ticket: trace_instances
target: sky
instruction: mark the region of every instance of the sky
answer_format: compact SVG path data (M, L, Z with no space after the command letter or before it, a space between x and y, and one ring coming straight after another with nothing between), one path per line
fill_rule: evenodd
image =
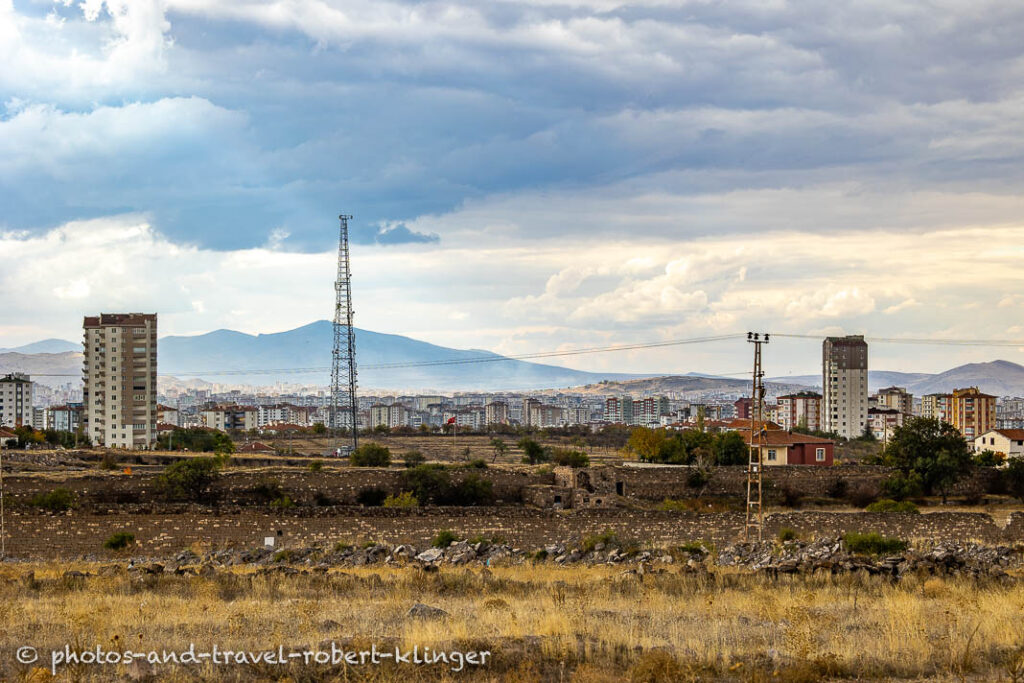
M700 337L756 330L800 334L865 334L876 337L1024 339L1024 4L1017 2L766 0L553 0L416 2L397 0L0 0L0 348L52 337L78 339L82 315L111 311L159 312L161 334L194 334L225 328L253 333L281 331L332 315L339 212L351 214L353 296L357 326L445 345L510 354ZM643 372L740 372L750 364L745 343L576 356L564 363L580 369ZM873 345L873 368L938 372L963 362L1001 358L1024 363L1024 348ZM819 371L820 342L779 339L765 353L770 375Z

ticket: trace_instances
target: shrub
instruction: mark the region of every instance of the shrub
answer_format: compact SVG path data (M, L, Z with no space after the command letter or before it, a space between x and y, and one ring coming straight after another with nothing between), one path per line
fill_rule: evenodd
M361 506L374 507L381 506L384 502L388 495L386 491L382 489L374 487L360 489L357 495L357 501Z
M692 469L687 477L687 486L691 488L702 488L710 481L710 475L702 469Z
M435 464L424 464L406 470L403 474L404 488L411 491L418 501L422 503L440 503L448 498L452 487L450 474L443 465Z
M851 532L843 535L843 541L849 551L858 554L881 555L889 555L903 552L907 547L907 543L900 539L884 537L877 533L859 533Z
M281 495L281 496L273 500L269 503L270 507L278 509L285 509L294 507L295 505L294 501L287 495Z
M272 478L262 477L253 488L252 492L256 499L262 503L267 503L281 498L284 494L278 480Z
M417 450L406 452L403 456L403 463L406 468L411 468L419 466L426 462L425 456Z
M678 546L678 550L683 553L694 555L704 555L710 552L714 547L713 545L703 540L691 541Z
M908 474L895 474L883 482L882 487L885 492L892 498L898 500L902 500L906 498L921 495L925 489L921 478L915 471Z
M454 487L446 502L450 504L464 506L487 505L494 503L493 483L489 480L485 479L477 475L473 474L467 476L458 484Z
M866 506L866 511L871 512L902 513L920 513L917 505L910 501L897 501L890 499L882 499Z
M222 463L220 459L206 456L178 461L166 467L156 480L156 487L168 497L174 499L196 500L202 497L213 482L218 478Z
M644 652L630 668L628 672L628 682L633 683L659 683L663 681L669 681L684 680L685 669L674 655L664 650L653 649Z
M839 477L834 480L829 486L826 493L828 497L835 499L841 499L847 496L849 489L849 485L846 479Z
M390 464L390 448L371 442L365 443L352 452L350 456L350 462L353 466L362 467L388 467Z
M314 472L318 472L322 471L323 467L323 462L318 460L314 460L309 463L308 466L309 471Z
M314 501L315 505L320 506L331 506L336 504L335 500L323 492L319 491L314 494Z
M455 534L449 530L441 530L435 536L432 541L433 547L440 548L447 548L454 542L459 540Z
M411 492L406 491L401 493L396 496L387 496L383 502L383 507L390 508L413 508L418 507L419 502Z
M121 550L135 543L135 536L128 532L121 531L113 534L104 542L103 547L107 549L116 550Z
M795 540L797 538L797 534L795 530L789 527L784 527L779 530L778 535L779 541L784 542Z
M1018 457L1012 458L1003 472L1001 478L1007 492L1020 500L1024 503L1024 458Z
M602 544L606 547L618 546L619 542L615 533L610 530L605 530L604 532L588 536L582 540L581 547L584 552L590 552L595 550L598 544Z
M118 469L118 462L116 457L108 452L104 454L99 463L99 468L102 470L110 471Z
M846 497L850 504L856 507L863 508L878 498L877 491L871 486L866 484L862 484L850 490Z
M75 494L68 489L63 487L58 487L46 493L40 493L34 496L29 500L32 506L56 512L65 511L72 508L77 500Z
M783 506L796 509L802 506L803 496L798 490L788 487L783 487L781 491L782 503Z
M556 465L577 468L585 467L589 465L589 456L584 452L578 450L560 449L555 449L552 454L552 460Z
M481 458L477 458L472 460L464 465L465 468L474 469L487 469L488 465L485 460Z
M536 441L528 437L522 437L517 444L524 454L523 461L530 464L539 464L550 460L550 454L548 450Z

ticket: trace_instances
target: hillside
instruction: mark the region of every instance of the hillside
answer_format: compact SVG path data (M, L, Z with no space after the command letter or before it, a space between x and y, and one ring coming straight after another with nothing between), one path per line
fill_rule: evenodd
M750 380L692 374L641 378L619 381L609 381L571 388L575 392L595 395L616 394L639 396L662 394L684 394L688 392L697 392L750 393ZM806 389L805 386L787 383L766 382L767 391L773 395Z
M83 356L82 351L57 353L34 353L0 352L0 375L16 372L29 373L34 381L53 387L69 383L81 382ZM45 377L45 374L56 375L70 375Z

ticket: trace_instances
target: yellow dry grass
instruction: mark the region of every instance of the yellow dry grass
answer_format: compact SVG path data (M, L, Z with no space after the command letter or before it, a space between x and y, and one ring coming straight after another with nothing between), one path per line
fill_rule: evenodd
M0 622L2 629L0 680L44 680L47 672L16 664L11 656L19 646L33 645L48 663L50 650L65 647L145 650L219 647L226 649L314 648L325 641L492 651L488 665L456 674L442 666L338 667L296 664L286 668L242 665L232 668L159 666L148 672L160 680L578 680L820 680L834 676L865 679L1008 680L1015 665L1024 668L1024 586L977 582L966 579L911 579L895 584L878 577L789 577L773 579L725 570L709 576L668 573L623 576L621 567L559 568L548 566L494 567L489 574L478 569L443 569L434 575L411 567L333 571L325 575L277 576L239 569L210 576L121 575L63 578L68 569L95 573L99 567L78 562L0 567ZM58 676L65 680L106 680L139 672L123 666L65 668ZM417 601L447 610L449 617L436 620L410 619L405 613Z

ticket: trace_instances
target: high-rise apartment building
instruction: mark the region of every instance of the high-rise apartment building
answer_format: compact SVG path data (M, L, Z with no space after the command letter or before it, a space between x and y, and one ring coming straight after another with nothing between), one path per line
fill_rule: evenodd
M0 426L7 427L33 426L33 411L32 407L33 395L33 384L27 374L13 373L0 378Z
M982 393L976 386L965 389L954 389L952 396L952 424L964 437L969 443L973 443L975 438L995 428L996 422L996 396Z
M913 412L913 395L907 392L905 388L893 386L879 390L875 397L877 402L877 408L882 409L891 409L896 410L905 415L911 415Z
M155 443L157 432L157 314L125 313L84 317L84 358L83 373L84 429L94 444L117 448L149 448Z
M952 423L952 394L938 393L933 393L922 396L921 405L921 417L937 419L941 422Z
M823 431L834 432L845 438L856 438L863 434L868 416L868 346L862 335L840 337L827 337L823 343L823 390L821 422Z
M815 431L821 429L820 415L821 416L822 395L812 391L804 391L779 397L775 414L775 420L783 429L790 431L796 428L801 428Z
M508 404L503 401L495 401L485 404L485 422L487 425L498 424L508 424L509 420L509 415Z

